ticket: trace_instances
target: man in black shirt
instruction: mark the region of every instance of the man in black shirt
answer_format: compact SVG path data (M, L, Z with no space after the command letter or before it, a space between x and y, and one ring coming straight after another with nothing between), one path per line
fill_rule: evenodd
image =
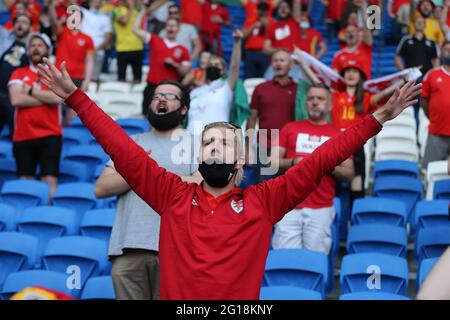
M435 42L426 38L424 33L425 25L425 19L421 16L417 16L414 21L415 33L411 36L404 36L398 45L395 60L396 66L401 70L406 68L422 66L421 71L424 76L428 71L434 67L439 66L439 59L437 55L437 51Z
M0 58L0 133L5 123L9 126L11 136L13 132L13 119L14 111L10 101L7 84L11 75L15 69L29 65L26 47L26 42L31 30L32 20L28 15L17 15L13 21L13 33L15 37L15 40L12 44L3 54Z

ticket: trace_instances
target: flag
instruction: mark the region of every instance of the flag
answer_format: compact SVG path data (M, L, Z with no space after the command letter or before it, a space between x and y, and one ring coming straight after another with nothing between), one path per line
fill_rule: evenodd
M376 94L393 85L404 79L408 81L416 80L422 76L422 74L418 67L413 68L408 68L396 73L367 81L364 84L364 89L371 93Z
M326 65L311 55L297 48L294 51L293 55L297 55L302 56L305 62L309 67L317 76L322 83L326 85L331 89L337 90L343 83L343 79L339 73Z

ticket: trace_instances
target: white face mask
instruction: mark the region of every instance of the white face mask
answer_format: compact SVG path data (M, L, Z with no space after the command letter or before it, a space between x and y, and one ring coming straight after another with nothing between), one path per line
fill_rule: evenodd
M310 28L310 23L307 21L303 21L300 23L300 27L303 29L307 29Z

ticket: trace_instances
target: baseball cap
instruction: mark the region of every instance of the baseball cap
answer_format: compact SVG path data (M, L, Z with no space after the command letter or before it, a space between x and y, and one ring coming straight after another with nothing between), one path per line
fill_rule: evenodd
M27 43L27 48L30 46L31 42L34 38L39 38L46 44L50 51L51 53L53 49L50 38L45 34L43 33L39 33L35 32L37 33L32 33L29 37Z

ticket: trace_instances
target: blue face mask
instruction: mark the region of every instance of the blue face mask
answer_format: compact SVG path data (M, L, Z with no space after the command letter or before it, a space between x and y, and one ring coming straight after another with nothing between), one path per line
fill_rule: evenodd
M444 65L449 65L450 67L450 56L447 56L441 55L440 60L441 64Z

